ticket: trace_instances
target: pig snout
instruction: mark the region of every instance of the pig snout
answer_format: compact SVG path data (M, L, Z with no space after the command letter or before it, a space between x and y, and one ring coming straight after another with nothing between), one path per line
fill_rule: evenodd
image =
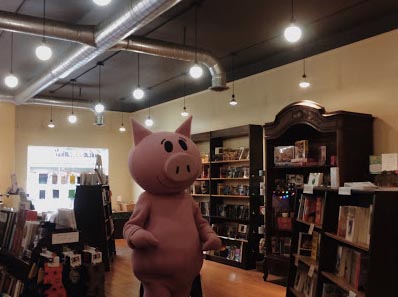
M164 168L165 174L167 178L175 182L183 182L191 180L195 178L198 174L198 168L194 158L190 155L185 153L180 153L172 155L166 162Z

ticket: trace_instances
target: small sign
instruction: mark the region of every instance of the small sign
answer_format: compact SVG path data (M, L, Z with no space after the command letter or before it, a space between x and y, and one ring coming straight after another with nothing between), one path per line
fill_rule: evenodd
M308 194L313 194L313 188L315 188L311 185L305 184L304 185L303 193Z
M338 194L341 195L351 195L351 188L349 187L339 187Z
M78 242L79 240L79 232L67 232L63 233L56 233L52 234L52 244L61 244Z
M311 278L312 278L315 270L315 266L313 265L311 265L308 272L308 276Z
M315 225L312 223L311 224L309 228L308 234L311 235L312 235L312 234L314 230Z

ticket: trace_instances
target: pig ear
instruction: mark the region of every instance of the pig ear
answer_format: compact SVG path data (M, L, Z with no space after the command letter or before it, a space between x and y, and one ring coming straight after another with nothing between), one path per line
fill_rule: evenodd
M137 145L146 137L152 134L152 132L144 127L137 121L135 119L131 118L131 124L133 132L133 136L135 145Z
M191 128L192 116L191 116L185 120L180 126L181 127L177 128L175 132L183 135L189 138L190 138L191 130Z

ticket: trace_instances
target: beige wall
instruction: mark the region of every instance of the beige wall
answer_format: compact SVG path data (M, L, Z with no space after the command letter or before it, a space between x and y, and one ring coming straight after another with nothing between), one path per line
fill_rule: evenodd
M248 124L262 124L274 120L276 114L286 105L299 100L306 99L316 101L325 107L327 111L345 110L372 114L376 118L374 124L374 152L378 154L386 152L398 152L398 30L391 32L311 57L306 60L307 75L313 86L306 90L301 89L297 86L302 74L302 61L293 63L239 80L235 82L235 90L236 98L239 103L236 107L231 107L228 103L231 97L231 90L220 93L206 91L186 97L187 110L194 116L192 132L195 133ZM151 108L151 116L155 122L153 130L174 130L183 120L180 114L184 102L179 99ZM147 110L133 113L134 117L143 122L147 114ZM135 197L140 192L137 188L134 192Z
M0 102L0 133L1 137L0 152L0 193L5 193L7 189L11 184L10 175L15 172L15 105L11 103L4 103Z
M23 187L26 188L27 159L27 145L57 146L109 148L109 182L115 202L117 196L120 195L124 201L132 201L132 182L127 167L127 157L131 144L130 129L127 115L125 113L125 125L128 130L124 133L120 133L118 129L121 123L121 113L111 112L105 112L105 126L101 127L93 125L94 119L94 113L87 110L75 110L75 113L78 117L78 123L74 125L67 123L67 116L71 110L60 108L53 108L53 119L56 125L55 129L49 129L47 125L50 118L50 107L25 105L16 107L16 170L18 178L21 182Z

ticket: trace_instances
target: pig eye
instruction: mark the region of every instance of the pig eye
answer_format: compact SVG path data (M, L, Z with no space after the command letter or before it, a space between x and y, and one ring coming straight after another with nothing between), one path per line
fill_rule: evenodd
M169 153L173 151L173 146L172 142L168 141L165 141L164 143L164 147L167 153L168 151Z
M179 142L180 145L183 150L186 151L188 149L187 146L186 142L184 140L180 139Z

